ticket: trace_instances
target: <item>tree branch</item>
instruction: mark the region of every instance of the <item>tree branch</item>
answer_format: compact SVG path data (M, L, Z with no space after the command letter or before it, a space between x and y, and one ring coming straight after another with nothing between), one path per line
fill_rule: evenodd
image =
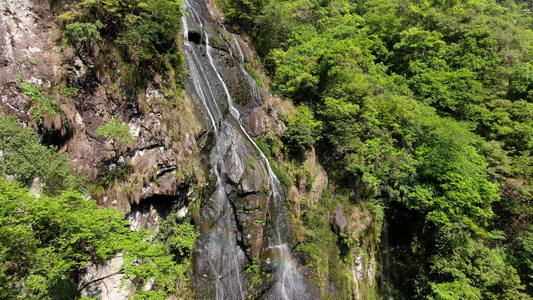
M124 274L124 269L120 269L120 270L102 277L92 280L86 283L79 288L78 291L81 292L90 285L94 283L119 274Z

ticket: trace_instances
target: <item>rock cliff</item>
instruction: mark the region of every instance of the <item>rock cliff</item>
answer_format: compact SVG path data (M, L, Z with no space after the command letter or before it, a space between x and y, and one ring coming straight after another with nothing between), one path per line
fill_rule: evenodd
M170 72L163 71L147 79L146 87L141 91L134 91L125 84L126 73L113 58L103 61L96 45L91 54L81 53L70 47L62 48L58 16L59 11L47 1L8 0L0 3L0 32L3 38L0 44L0 91L4 113L17 115L20 119L40 131L44 143L57 146L68 155L77 169L89 175L92 181L117 168L129 169L125 177L108 183L103 192L95 189L94 194L102 204L124 208L128 212L131 204L156 195L174 195L183 182L202 182L203 175L199 163L199 150L196 139L204 133L195 116L194 107L189 99L172 82ZM135 138L135 143L117 150L113 148L112 141L97 134L97 128L113 117L119 117L122 122L130 125L131 131ZM43 122L35 121L29 109L37 104L21 85L24 81L36 87L60 107L60 111L49 119L45 116ZM66 96L62 91L67 88L72 88L76 91Z

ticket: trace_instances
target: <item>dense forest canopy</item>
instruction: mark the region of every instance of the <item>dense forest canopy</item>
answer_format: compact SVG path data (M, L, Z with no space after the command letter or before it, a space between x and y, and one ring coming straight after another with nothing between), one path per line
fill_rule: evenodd
M286 147L293 152L304 151L312 145L327 152L323 159L329 172L342 187L355 192L355 201L369 201L385 207L387 217L397 228L391 231L403 238L393 239L394 275L390 282L391 296L408 299L526 299L533 294L531 252L532 173L533 113L533 19L530 2L512 1L413 1L406 0L360 1L330 0L258 1L226 0L224 4L225 15L236 28L249 34L269 73L274 79L274 91L298 103L299 109L287 119Z

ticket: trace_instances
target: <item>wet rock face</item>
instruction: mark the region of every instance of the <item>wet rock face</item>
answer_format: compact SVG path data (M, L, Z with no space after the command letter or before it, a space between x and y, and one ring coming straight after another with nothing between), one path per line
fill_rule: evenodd
M347 227L348 223L348 219L344 216L343 207L343 206L339 204L336 211L332 226L334 232L338 234L346 232Z
M244 244L249 250L250 256L256 258L260 256L262 248L265 231L264 223L266 218L266 208L268 204L268 197L264 194L253 194L245 197L236 202L238 220L243 227L242 240Z
M263 135L265 132L265 114L264 110L260 107L255 107L257 108L252 109L250 113L246 116L245 123L246 128L251 136L254 137Z
M286 209L285 191L266 157L252 137L264 133L265 115L261 107L262 101L259 89L244 67L244 54L239 37L228 32L215 20L204 2L187 0L185 4L187 13L182 19L185 38L184 48L189 76L187 89L194 98L198 108L203 113L205 129L213 132L213 143L209 159L211 169L209 195L203 204L200 220L201 234L195 247L193 287L197 299L234 299L257 298L261 295L260 299L317 299L311 293L306 279L302 277L300 264L292 255L294 243ZM198 29L202 38L198 42Z

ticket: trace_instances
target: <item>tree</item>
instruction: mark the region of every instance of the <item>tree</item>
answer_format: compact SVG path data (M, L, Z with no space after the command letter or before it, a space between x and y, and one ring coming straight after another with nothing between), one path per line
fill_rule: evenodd
M75 191L65 191L56 197L43 197L35 198L29 195L27 189L15 182L0 178L0 266L0 298L5 299L25 298L42 299L76 299L87 285L78 288L77 276L83 272L88 262L99 263L112 257L120 251L124 254L123 268L117 272L125 274L131 279L135 298L158 299L168 299L168 293L176 291L174 283L175 279L187 280L185 275L189 262L189 255L184 255L177 259L164 244L152 238L153 233L145 230L132 232L120 213L116 209L99 207L96 202ZM183 227L182 239L175 237L172 246L189 250L196 235L191 227ZM148 292L144 288L147 283L153 281L153 286Z
M67 37L71 43L98 42L106 40L120 47L126 59L138 63L149 63L151 59L157 58L162 54L178 54L176 45L181 17L179 2L174 0L130 0L102 1L84 0L77 5L74 12L68 12L62 15L62 19L68 22L74 22L65 26Z
M526 290L529 294L533 294L533 226L530 226L527 230L522 233L513 243L509 245L508 249L510 262L517 270L523 282L526 286Z
M114 256L119 252L123 253L124 263L119 273L125 273L133 283L130 287L135 297L151 299L167 299L169 293L175 292L176 280L183 282L187 280L186 272L190 262L190 251L197 234L187 220L180 220L180 224L173 228L180 233L160 240L153 238L153 232L142 230L133 233L120 212L115 209L99 207L95 201L74 190L82 184L73 184L71 168L65 156L51 148L39 144L36 132L30 128L20 126L14 116L0 116L0 267L0 299L24 298L41 299L76 299L87 285L78 287L78 278L89 262L99 263ZM122 144L131 141L129 126L114 120L102 128L102 133ZM28 194L27 186L37 177L44 181L46 194L36 197ZM153 282L153 286L148 292L144 288L148 282ZM8 174L13 179L7 180Z
M103 24L98 20L94 23L75 22L65 26L65 33L67 37L67 42L73 46L80 51L87 51L90 44L96 44L102 41L100 31L103 27Z
M315 120L311 110L306 105L301 104L294 113L289 115L286 119L287 129L284 135L287 145L291 151L298 152L308 150L316 141L320 139L321 135L320 133L322 124L321 122Z
M440 230L446 231L453 222L464 222L472 225L474 230L477 226L486 226L489 219L493 217L491 206L492 202L499 200L498 185L489 181L487 173L487 165L482 156L477 153L476 145L481 142L476 136L466 129L464 125L451 119L434 116L429 116L424 119L422 123L426 131L424 140L416 150L417 170L418 178L408 197L407 206L425 212L428 219L437 225Z
M0 175L5 176L9 175L28 186L30 185L35 178L39 178L44 184L44 188L46 192L53 194L68 187L78 187L83 185L81 177L73 174L70 164L65 156L56 152L56 148L43 146L38 141L38 135L32 128L26 127L22 127L14 116L0 116L0 150L2 154L0 157Z
M112 119L106 122L99 127L96 132L99 135L103 136L108 139L112 139L112 144L116 155L118 155L122 147L129 145L134 144L136 139L134 135L131 133L131 129L129 124L122 123L118 117L113 117Z
M533 101L533 64L530 62L521 64L511 75L509 81L508 91L508 95L510 99L517 100L522 99L531 102Z
M450 243L444 243L440 254L433 257L432 274L435 281L430 283L432 292L428 299L442 300L463 299L532 299L523 293L523 287L520 283L520 279L515 269L505 263L502 256L496 251L488 248L480 242L470 238L466 237L463 244L457 245L450 245ZM453 229L451 233L442 238L453 238Z
M26 189L15 182L0 177L0 264L3 266L0 271L1 299L20 297L66 299L76 298L79 293L74 275L85 267L88 261L98 262L110 257L123 248L123 242L130 233L127 224L117 210L98 208L95 201L87 199L79 193L68 191L57 197L43 197L35 198L29 195Z

